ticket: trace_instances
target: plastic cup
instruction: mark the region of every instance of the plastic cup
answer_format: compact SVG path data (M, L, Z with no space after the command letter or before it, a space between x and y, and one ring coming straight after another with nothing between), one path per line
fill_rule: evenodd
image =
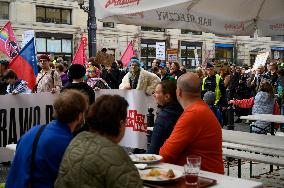
M184 169L185 175L186 184L191 185L197 185L198 183L198 177L200 169L201 162L201 158L199 157L187 157L187 164L184 165Z

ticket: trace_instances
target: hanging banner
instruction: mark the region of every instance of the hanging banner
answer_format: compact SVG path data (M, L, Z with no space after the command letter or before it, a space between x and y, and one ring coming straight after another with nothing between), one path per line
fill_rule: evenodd
M53 111L52 104L57 95L49 93L37 93L33 94L5 95L0 96L1 107L0 105L0 162L12 161L13 153L4 147L8 144L16 144L20 137L32 127L37 124L46 124L52 120L52 115ZM147 147L147 120L146 116L148 112L148 107L156 108L155 101L153 96L147 96L144 92L137 90L123 90L114 89L110 90L101 90L96 92L96 98L107 93L112 95L116 94L124 97L128 101L129 105L127 119L127 123L124 137L119 144L126 147L146 149ZM138 101L144 101L142 102L136 102Z
M165 55L166 49L165 42L156 42L156 59L163 60L165 60Z

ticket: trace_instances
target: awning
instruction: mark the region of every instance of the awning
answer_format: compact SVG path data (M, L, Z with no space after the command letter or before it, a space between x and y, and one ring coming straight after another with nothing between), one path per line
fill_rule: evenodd
M272 47L271 50L280 51L284 51L284 47Z
M233 48L234 46L234 44L226 44L216 43L215 46L216 47L230 48Z

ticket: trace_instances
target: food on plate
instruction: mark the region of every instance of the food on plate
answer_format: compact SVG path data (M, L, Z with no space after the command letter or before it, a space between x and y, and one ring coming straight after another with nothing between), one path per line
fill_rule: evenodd
M169 169L166 175L168 178L174 178L175 176L174 171L171 169Z
M167 171L154 168L155 169L151 169L148 173L144 174L142 174L146 177L159 177L165 179L170 179L175 178L175 175L173 170L171 169L170 169Z
M142 162L145 161L153 161L158 159L156 157L152 155L153 156L143 156L138 158L140 162L141 160Z

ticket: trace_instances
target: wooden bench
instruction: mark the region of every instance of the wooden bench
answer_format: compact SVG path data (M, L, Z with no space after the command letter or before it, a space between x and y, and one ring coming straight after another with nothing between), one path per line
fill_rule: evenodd
M234 158L238 159L238 177L241 178L241 160L246 160L250 161L250 177L252 177L252 161L268 164L273 165L280 166L284 167L284 152L280 150L270 149L259 147L250 146L238 144L230 143L223 142L223 149L222 147L223 152L223 156L228 157ZM229 160L228 163L228 169L227 173L229 176Z

